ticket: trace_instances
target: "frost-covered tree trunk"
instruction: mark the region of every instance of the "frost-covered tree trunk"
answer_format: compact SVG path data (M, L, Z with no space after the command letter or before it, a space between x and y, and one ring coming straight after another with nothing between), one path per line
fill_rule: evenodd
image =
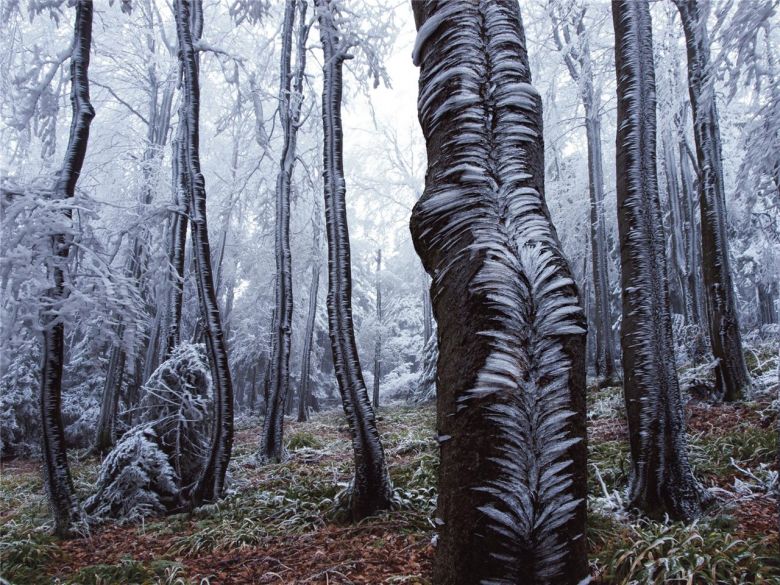
M374 351L373 382L373 398L372 402L375 412L379 407L380 379L381 375L382 328L383 317L382 310L381 283L381 248L377 250L376 259L376 279L375 283L376 305L376 313L377 327Z
M308 420L308 407L310 393L311 357L316 318L320 273L320 251L321 207L315 203L315 218L313 222L313 238L311 266L311 285L309 291L309 302L301 361L301 367L297 421L302 422Z
M43 332L40 397L41 435L44 481L54 517L56 534L61 537L68 536L74 525L81 517L81 510L75 494L69 467L61 411L61 400L64 353L64 324L58 312L67 295L64 274L64 265L67 261L70 246L68 234L63 233L52 236L53 259L48 269L52 280L52 285L42 303L43 307L41 317ZM73 43L70 66L72 118L65 159L53 190L52 197L64 203L75 196L75 189L87 151L90 124L95 114L90 102L88 70L90 59L93 13L92 0L79 0L76 4ZM71 211L66 207L63 212L66 222L71 221Z
M430 300L429 280L426 273L423 270L422 279L422 294L423 316L423 342L426 343L430 338L433 332L433 323L432 310Z
M315 260L312 265L312 269L311 284L309 292L309 303L301 362L301 375L299 389L299 397L297 419L300 423L308 420L308 406L310 391L311 359L311 354L313 342L313 337L316 320L316 312L318 295L320 272L320 267L319 262Z
M280 462L284 455L283 430L285 407L291 389L289 365L290 359L293 306L292 273L290 243L290 202L292 178L296 159L297 135L303 99L303 85L308 27L306 23L306 2L299 0L286 0L282 36L282 50L280 74L279 111L284 140L276 188L276 219L275 242L276 268L275 291L275 315L272 327L273 345L266 412L262 430L259 460L263 462ZM296 14L299 23L296 39L296 71L291 73L291 58Z
M428 163L425 192L412 212L411 231L415 247L432 279L432 301L438 334L437 415L440 449L437 518L439 537L434 565L434 583L453 585L483 583L575 585L588 576L585 529L586 462L585 403L585 324L576 288L544 200L544 154L541 99L531 80L519 5L514 0L435 0L413 3L418 35L412 58L421 67L418 114L427 145Z
M625 398L629 428L632 463L630 486L630 505L659 520L667 513L671 518L689 521L700 515L702 494L688 462L684 415L675 365L663 229L656 174L656 106L651 21L648 0L614 0L612 5L616 42L616 65L618 108L616 148L617 158L617 194L619 229L621 248L623 315L621 334Z
M757 284L757 297L759 312L759 323L762 325L774 324L778 322L777 310L775 308L775 300L778 295L778 286L776 282L767 283L760 280Z
M611 290L609 279L607 240L604 204L604 177L601 141L601 97L595 86L587 32L584 25L585 8L579 5L566 7L573 17L575 41L567 23L561 21L556 14L554 6L551 6L555 40L559 51L565 51L565 61L571 77L578 86L585 113L585 126L588 155L588 176L589 182L591 259L593 290L595 299L593 327L595 332L596 374L603 377L606 385L617 384L614 334L612 329Z
M199 159L199 108L200 104L199 67L192 36L199 38L202 27L200 0L195 0L192 7L193 23L191 27L191 4L189 0L176 0L174 7L180 60L183 74L183 112L185 116L186 129L180 149L185 167L178 170L187 179L192 217L192 240L196 269L196 278L201 318L204 323L206 348L212 375L213 391L213 420L211 442L205 464L190 497L193 505L216 500L223 494L225 476L231 453L233 436L233 389L227 353L212 272L206 213L206 190Z
M716 369L716 382L726 401L742 399L750 387L750 379L744 357L731 273L726 228L726 210L720 132L714 85L714 75L710 62L710 45L706 25L706 10L698 0L674 0L680 13L687 45L689 90L693 113L693 123L699 174L698 186L700 202L702 238L702 265L710 339L713 355L718 361Z
M343 133L341 115L343 80L343 61L347 58L346 47L340 43L333 3L329 0L316 0L318 19L323 50L323 83L322 108L324 143L323 162L324 195L328 249L328 281L327 310L334 367L344 410L350 428L355 462L355 476L351 485L350 504L352 519L358 520L391 506L392 490L383 449L376 426L375 415L370 403L359 359L353 324L351 293L352 284L350 247L346 205L346 185L343 167Z

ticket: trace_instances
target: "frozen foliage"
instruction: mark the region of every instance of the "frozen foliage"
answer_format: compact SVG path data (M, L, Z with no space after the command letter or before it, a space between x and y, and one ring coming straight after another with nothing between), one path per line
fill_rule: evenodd
M103 462L100 473L97 492L87 501L86 508L97 519L108 517L131 521L147 515L158 514L188 506L191 494L207 463L212 423L212 387L210 370L206 361L204 346L185 343L177 347L169 359L156 370L146 385L139 410L140 422L121 439Z
M85 510L96 519L115 518L130 522L136 521L148 516L159 515L173 508L178 501L179 490L177 477L168 457L160 447L160 439L152 426L142 426L129 431L108 455L103 463L97 481L98 491L85 502Z
M416 388L412 392L409 397L409 401L414 402L426 402L435 400L436 396L436 369L438 358L438 345L435 331L428 339L424 346L422 358L423 363L420 372Z

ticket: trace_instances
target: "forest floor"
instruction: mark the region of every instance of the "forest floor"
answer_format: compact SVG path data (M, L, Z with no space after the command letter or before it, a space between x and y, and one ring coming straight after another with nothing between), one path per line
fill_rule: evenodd
M52 539L38 462L16 460L5 465L0 480L0 576L15 584L69 583L78 585L307 583L316 584L430 583L437 458L433 407L390 406L382 409L379 425L400 509L349 526L332 515L338 495L351 477L352 461L348 431L340 412L321 413L307 423L288 422L286 432L290 457L285 463L261 467L250 464L260 431L257 425L239 424L231 467L230 495L220 502L192 513L148 520L143 525L109 525L94 530L89 537L61 542ZM596 583L780 583L780 545L777 504L771 492L777 487L777 403L772 407L770 396L776 396L776 347L767 353L757 352L752 362L754 378L763 376L771 385L756 400L735 404L688 403L687 408L691 461L700 480L716 497L716 502L695 525L637 520L624 512L622 499L627 481L627 432L620 388L593 389L589 395L589 539L592 574ZM74 463L74 480L81 497L89 494L97 474L97 461Z

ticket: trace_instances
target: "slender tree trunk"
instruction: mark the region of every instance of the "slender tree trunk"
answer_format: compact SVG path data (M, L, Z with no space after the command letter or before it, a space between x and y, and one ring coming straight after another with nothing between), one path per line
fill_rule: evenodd
M269 383L269 397L262 431L259 460L263 462L280 462L284 455L283 428L285 408L291 388L289 366L290 357L293 304L291 257L290 244L290 200L292 177L295 164L297 135L303 97L302 90L308 30L305 17L307 4L299 0L286 0L282 38L282 49L279 102L280 119L284 135L284 144L276 188L276 233L275 242L276 264L275 317L272 330L274 340ZM291 71L291 59L296 13L298 14L299 27L297 34L297 58L294 80Z
M231 453L233 436L233 391L228 359L212 271L207 225L205 185L199 162L199 105L200 99L198 61L193 43L193 32L197 32L194 38L199 38L202 24L199 0L195 0L193 8L194 26L190 26L191 12L190 0L175 0L175 15L180 57L183 73L183 95L186 130L185 139L182 149L186 166L179 172L188 177L192 214L192 234L193 252L196 262L196 279L201 317L205 325L206 348L212 375L214 419L208 457L191 496L191 501L193 505L217 500L222 495L225 476Z
M313 223L312 271L311 285L309 291L309 303L301 362L298 409L298 422L308 421L308 409L310 398L310 382L311 356L315 326L320 274L320 221L321 210L319 206L315 204L315 219Z
M700 515L702 492L693 476L688 460L684 415L675 365L665 252L665 245L656 175L656 108L651 21L648 0L613 0L612 7L616 41L616 58L618 113L616 148L618 185L617 190L619 228L621 247L623 314L621 337L623 355L624 385L632 458L630 504L649 516L660 520L666 514L675 519L689 521Z
M440 351L437 378L437 423L441 450L436 517L441 520L432 582L450 585L485 583L575 585L588 576L585 530L586 463L585 402L585 323L573 278L562 251L545 202L541 97L532 85L518 2L511 0L440 0L413 4L418 33L413 58L420 67L419 119L426 139L428 158L425 192L412 211L411 230L415 247L433 281L431 290Z
M54 516L56 534L61 537L69 536L74 524L81 519L81 510L75 494L69 467L61 411L61 397L64 360L64 324L58 312L67 295L63 268L67 260L70 246L68 234L58 234L52 237L53 260L49 268L53 284L42 304L43 350L40 393L41 437L44 468L43 475L51 509ZM72 118L69 138L64 163L57 180L52 197L64 201L74 198L76 184L81 172L87 149L90 125L95 113L90 101L88 73L92 34L93 4L91 0L79 0L76 4L73 44L71 59L71 90ZM71 211L66 209L62 212L70 221Z
M778 288L776 282L767 283L759 281L757 284L757 295L759 311L759 321L760 325L774 324L778 322L777 312L775 308L775 299L777 296Z
M344 410L351 432L355 463L355 476L351 485L350 503L352 518L358 520L391 506L392 489L383 450L361 369L354 332L351 299L351 262L345 198L346 186L343 168L343 134L341 116L343 79L342 68L347 49L339 41L338 31L333 12L334 8L330 0L317 0L319 25L324 57L322 106L324 145L323 176L328 250L328 275L329 287L327 299L329 330L334 365Z
M376 310L377 328L374 352L373 383L373 409L378 412L379 402L381 368L382 334L383 317L382 312L381 283L381 249L378 248L376 258L376 281L375 285L376 293Z
M716 370L716 382L726 401L741 400L750 388L750 379L745 362L732 281L726 227L726 213L720 133L714 86L714 74L711 70L709 41L703 8L697 0L674 0L680 12L687 44L689 89L693 113L693 122L699 173L698 187L700 200L702 239L702 264L711 344L714 357L719 361Z
M430 297L430 286L427 274L423 270L422 279L422 293L423 315L423 345L425 345L430 338L433 332L433 320Z
M561 21L551 9L555 40L559 51L567 51L564 59L573 81L578 84L585 113L585 126L588 155L588 166L590 213L591 262L594 297L595 297L593 326L595 342L596 366L596 376L603 376L603 385L614 385L618 380L615 362L615 342L612 328L611 291L609 276L606 224L604 214L604 188L603 155L601 144L600 96L595 87L587 32L584 25L585 8L575 5L571 10L577 43L576 50L565 46L560 36L561 31L568 42L573 40L569 24Z

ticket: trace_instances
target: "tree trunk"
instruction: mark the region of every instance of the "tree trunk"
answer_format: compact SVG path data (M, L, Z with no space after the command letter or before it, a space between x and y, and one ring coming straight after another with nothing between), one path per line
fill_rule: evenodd
M42 303L43 307L41 317L43 332L40 397L41 435L44 468L43 476L55 522L55 533L61 537L68 536L82 515L75 493L69 468L61 411L62 378L64 362L64 324L58 311L67 297L63 267L67 260L70 246L67 234L57 234L52 237L53 260L49 268L53 284ZM72 118L69 138L63 166L51 197L61 201L72 200L87 150L90 124L95 114L90 102L88 73L92 35L93 5L92 0L79 0L76 4L73 44L71 59L71 90ZM63 212L67 220L71 220L71 211L66 208Z
M433 332L433 321L430 297L430 286L428 277L423 269L422 278L422 293L423 315L423 346L427 343Z
M320 273L320 219L321 209L315 202L315 219L313 223L312 276L309 294L309 303L301 362L298 409L298 422L308 421L308 407L310 399L310 384L311 354L315 327Z
M343 81L342 67L347 48L340 44L333 12L334 8L330 0L317 0L318 16L323 53L323 84L322 107L324 141L323 164L324 191L328 248L328 275L329 287L327 299L329 330L334 365L344 410L351 432L355 463L355 476L351 485L350 504L352 519L358 520L391 506L392 489L382 446L363 377L354 333L351 298L351 262L345 197L346 187L343 166L343 134L341 116L341 108Z
M760 325L774 324L778 322L777 312L775 306L775 299L777 296L778 287L776 282L767 283L760 281L757 284L757 295L759 311L759 321Z
M419 120L427 143L428 163L425 192L412 211L411 230L415 247L433 281L431 290L440 351L437 378L437 420L440 448L437 518L439 537L434 564L433 583L453 585L491 583L575 585L588 576L585 529L586 463L585 401L585 324L576 288L545 204L541 97L532 85L519 6L514 0L441 0L413 5L418 32L413 57L420 70Z
M374 352L373 383L373 409L378 412L379 404L380 383L381 369L382 333L382 325L383 319L382 310L381 287L381 249L378 249L376 257L376 281L375 285L376 291L376 311L377 327Z
M675 365L665 252L665 245L656 175L656 108L651 21L648 0L613 0L612 7L616 41L616 60L618 111L616 148L618 217L621 248L623 314L621 338L623 356L624 388L629 428L632 463L629 504L652 518L661 519L666 513L673 519L689 521L700 515L702 492L693 476L688 460L684 415Z
M590 230L593 290L595 298L593 328L595 334L596 376L603 376L603 385L614 385L618 380L615 364L615 345L612 327L611 290L609 279L607 240L604 206L604 180L601 135L600 96L595 87L587 32L584 26L585 8L576 6L570 11L578 46L566 47L560 37L561 31L567 41L572 42L569 24L558 17L551 7L551 14L554 30L554 38L559 51L566 51L564 59L572 79L578 85L585 112L585 126L588 155L588 168L590 211Z
M205 326L206 348L212 375L214 420L208 457L191 496L191 503L196 506L201 503L215 501L222 495L225 476L231 453L233 436L233 389L227 353L211 267L206 212L206 190L199 159L199 67L193 42L193 31L198 32L194 37L199 38L202 25L199 0L195 0L193 8L194 26L190 26L191 10L189 0L175 0L175 15L180 57L183 73L183 107L185 131L185 140L181 147L186 165L179 173L187 176L192 212L192 236L193 252L196 262L196 279L201 317Z
M710 338L713 354L718 361L716 372L716 382L726 401L741 400L750 388L750 379L745 362L734 295L726 230L726 212L720 132L714 89L714 78L710 62L710 45L701 5L697 0L674 0L680 12L687 44L689 89L693 113L694 134L699 171L699 189L702 237L702 264Z
M284 143L276 187L276 226L275 249L276 256L275 303L276 308L272 331L274 338L269 384L269 398L263 425L259 457L260 462L280 462L284 455L283 430L285 407L291 389L289 369L293 307L292 274L290 244L290 198L292 177L296 158L296 143L303 97L302 90L308 30L305 17L307 4L299 0L286 0L282 38L282 48L279 101L280 120L284 135ZM298 13L299 26L296 40L297 58L292 87L291 58L296 12Z

